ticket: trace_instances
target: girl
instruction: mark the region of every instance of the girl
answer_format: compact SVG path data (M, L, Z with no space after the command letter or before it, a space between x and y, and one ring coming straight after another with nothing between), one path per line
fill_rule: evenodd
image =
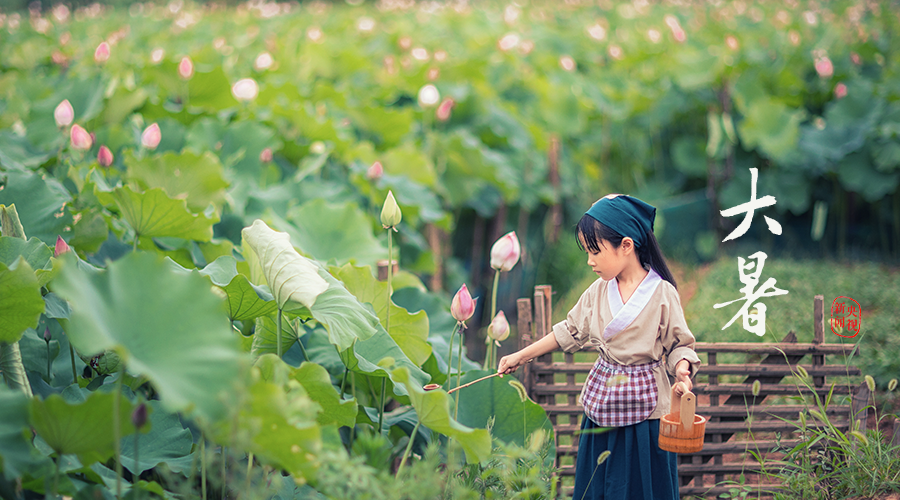
M659 418L667 413L670 406L671 375L690 389L700 361L693 349L694 339L685 321L675 283L652 232L656 208L630 196L610 195L597 201L579 221L577 231L578 245L588 253L587 263L599 277L583 294L564 320L553 327L552 333L531 345L500 360L498 372L508 374L532 359L560 348L569 353L587 346L599 350L599 356L584 385L580 398L585 410L577 457L574 499L667 500L679 498L676 455L658 448ZM598 466L599 455L608 450L608 458ZM676 386L678 396L683 392Z

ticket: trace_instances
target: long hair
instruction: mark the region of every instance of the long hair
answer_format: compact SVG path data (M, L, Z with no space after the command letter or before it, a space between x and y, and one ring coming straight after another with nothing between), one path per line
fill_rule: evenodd
M577 224L576 238L579 246L582 250L598 253L601 251L600 244L601 240L605 240L616 249L620 246L624 236L604 225L586 213ZM640 264L645 267L649 266L662 278L670 283L677 289L677 284L668 266L653 232L649 231L646 236L646 245L636 248Z

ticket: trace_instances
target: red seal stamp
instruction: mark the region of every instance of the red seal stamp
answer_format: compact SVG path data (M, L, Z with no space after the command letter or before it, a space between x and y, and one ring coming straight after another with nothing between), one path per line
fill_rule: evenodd
M850 297L841 296L834 299L831 310L831 328L834 334L846 338L852 338L859 334L861 326L861 308L858 302ZM848 333L852 333L852 335L843 335L845 327Z

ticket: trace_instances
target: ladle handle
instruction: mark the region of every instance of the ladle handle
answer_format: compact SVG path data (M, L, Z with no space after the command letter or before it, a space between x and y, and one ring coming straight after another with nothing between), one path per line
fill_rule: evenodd
M670 408L670 413L674 418L680 422L686 431L690 432L693 426L695 418L694 418L696 406L696 396L690 391L689 391L684 383L680 381L672 385L671 391ZM680 385L682 389L682 397L676 397L675 388Z

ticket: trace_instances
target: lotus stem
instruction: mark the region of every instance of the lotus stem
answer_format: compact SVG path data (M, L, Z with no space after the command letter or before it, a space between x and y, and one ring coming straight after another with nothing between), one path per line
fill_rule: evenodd
M279 307L277 317L276 340L276 351L277 357L282 358L282 346L281 342L282 332L282 322L283 310Z
M133 476L135 485L139 479L140 475L139 462L139 437L140 433L138 428L135 432L134 443L135 454L134 459L134 467Z
M310 358L302 341L300 338L300 323L299 318L295 320L294 326L294 330L296 334L297 338L297 342L300 346L302 353L304 357L304 361L310 361Z
M463 385L454 388L448 391L448 395L463 388L465 388L477 383L494 377L502 374L501 372L497 372L492 374L478 379ZM457 396L457 411L458 409L458 394Z
M70 341L69 346L71 362L73 377L73 383L77 384L78 380L75 362L74 348Z
M207 459L205 449L205 437L201 436L200 448L201 456L201 499L206 500L207 498L207 484L206 480L207 466Z
M387 228L388 236L388 258L387 279L386 318L385 327L386 331L390 336L390 316L391 306L392 284L393 259L392 252L392 235L393 227ZM383 423L386 389L386 385L387 377L382 380L381 399L379 407L379 416L378 429L380 435L383 431Z
M451 329L450 340L449 344L447 366L448 364L448 377L447 381L448 385L448 389L452 379L452 358L453 342L454 336L456 332L459 328L459 322L457 322L456 328Z
M115 395L113 402L113 419L114 447L116 463L116 498L121 500L122 488L122 473L121 450L121 429L120 416L121 412L120 403L121 398L124 374L125 375L124 364L122 364L116 384Z
M49 342L46 342L47 346L47 378L48 384L50 383L51 379L51 362L50 349Z
M248 499L250 496L251 472L254 459L254 455L251 451L248 455L248 460L246 474L245 490L246 490Z
M410 438L404 453L397 471L396 477L399 478L401 472L405 464L410 453L419 427L421 423L421 419L417 419L416 424L410 436Z
M387 376L382 381L381 395L381 399L379 407L379 416L378 429L380 435L383 431L383 423L384 411L386 392L386 386Z
M498 268L495 272L492 289L491 302L491 312L489 320L493 320L496 315L496 306L499 283L499 279L501 271ZM488 344L483 369L486 370L494 366L495 363L493 358L495 353L494 345L490 338L488 338Z
M458 388L460 386L461 370L462 349L463 345L463 339L461 334L460 339L458 350L458 355L457 378L456 384ZM456 395L455 406L454 419L456 419L458 415L459 401L459 394Z

